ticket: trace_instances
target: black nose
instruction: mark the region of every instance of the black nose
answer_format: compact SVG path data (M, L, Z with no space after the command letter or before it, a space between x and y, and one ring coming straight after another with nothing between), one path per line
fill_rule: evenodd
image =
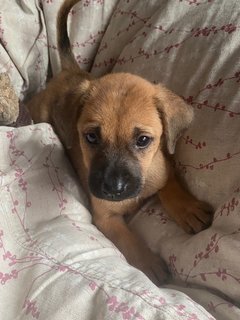
M141 189L142 184L141 175L141 171L139 166L137 162L131 159L128 161L124 161L117 159L118 161L106 158L105 153L104 156L96 158L93 160L88 180L90 192L96 197L100 199L111 201L122 201L131 198L136 197L139 193Z
M119 197L127 188L128 183L127 182L126 178L124 178L121 176L113 177L112 175L110 178L106 179L105 180L103 183L102 190L105 195L113 198L115 197Z

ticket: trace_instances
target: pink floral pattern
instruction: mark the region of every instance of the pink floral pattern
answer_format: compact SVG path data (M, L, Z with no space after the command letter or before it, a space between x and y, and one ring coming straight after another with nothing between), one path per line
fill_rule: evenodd
M155 83L161 82L184 98L195 109L195 119L193 124L180 140L176 152L175 163L176 169L189 188L197 197L210 203L215 211L213 226L195 236L185 235L154 201L147 204L131 222L133 228L143 236L152 248L163 256L171 271L173 281L163 289L154 287L143 275L127 265L124 259L112 244L91 225L91 217L85 207L85 198L64 155L62 148L49 125L39 125L16 129L0 127L0 200L0 308L5 319L47 319L67 319L71 311L74 319L79 319L79 312L87 319L95 318L138 319L203 319L238 320L240 316L239 300L240 292L239 251L240 235L239 186L240 146L239 130L240 72L238 58L240 54L239 40L240 24L239 15L240 5L238 0L195 0L143 1L140 6L138 0L81 0L71 11L69 19L69 30L73 51L80 66L97 76L110 72L127 71L141 75ZM59 71L59 62L56 44L55 20L61 1L43 0L39 2L13 2L10 7L4 0L0 5L0 72L8 71L21 100L44 86L50 66L54 75ZM10 304L16 306L10 309L5 306Z
M179 292L156 287L139 271L128 265L123 257L116 249L91 223L90 214L83 205L82 195L72 170L65 156L63 148L49 124L41 124L14 129L5 127L0 127L0 135L3 151L0 156L1 172L0 196L4 201L0 208L1 219L0 224L0 293L1 315L6 319L13 319L21 313L22 319L65 319L70 307L72 319L79 319L79 314L85 314L84 319L100 318L133 319L165 319L165 314L169 314L169 319L178 319L178 315L183 319L214 319L200 306ZM16 307L9 310L3 306L12 302Z

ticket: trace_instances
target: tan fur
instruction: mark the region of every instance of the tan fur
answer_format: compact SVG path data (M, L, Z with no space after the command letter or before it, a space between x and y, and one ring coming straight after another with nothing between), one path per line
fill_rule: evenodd
M134 214L144 200L153 195L157 194L168 213L186 232L198 232L209 225L211 220L208 207L184 190L177 180L166 157L166 148L170 154L174 152L176 142L181 134L191 123L193 116L193 111L183 100L161 85L154 85L138 76L126 73L109 74L98 79L92 79L90 75L83 72L75 67L72 56L68 57L69 43L61 43L62 39L59 35L59 48L63 71L50 82L45 90L34 97L27 106L35 122L48 122L52 124L64 145L83 186L90 199L94 224L120 249L130 264L131 264L143 271L156 283L161 283L165 278L165 272L161 260L149 250L144 242L133 233L127 226L124 220L125 214ZM136 164L140 167L142 182L140 193L135 197L120 201L114 201L104 200L93 195L89 188L89 173L99 148L93 148L86 143L86 134L97 127L101 129L101 152L111 155L115 153L124 157L125 153L130 153ZM133 143L133 133L136 128L153 139L150 145L142 151L135 150ZM69 10L78 1L74 0L66 0L62 7L58 19L58 34L64 31L60 28L66 27L66 17Z

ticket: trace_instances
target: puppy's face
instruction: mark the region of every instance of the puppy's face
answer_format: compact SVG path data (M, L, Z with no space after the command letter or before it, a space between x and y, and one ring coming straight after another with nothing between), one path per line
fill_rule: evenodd
M119 201L138 196L144 184L145 180L154 157L159 150L160 141L163 131L163 126L156 105L155 96L156 90L153 85L138 77L122 75L109 75L99 80L93 81L90 87L88 95L78 122L78 129L85 168L88 172L88 179L90 192L95 196L104 200Z
M111 201L120 201L138 196L141 190L149 195L157 192L166 180L166 168L160 142L163 135L170 155L174 152L176 141L181 134L191 123L193 116L192 108L186 104L183 100L161 85L154 85L140 77L129 74L118 73L108 75L96 80L80 80L76 74L76 78L70 77L66 84L70 81L72 85L67 93L60 95L56 88L57 103L53 101L49 104L55 106L51 112L52 122L66 148L76 150L74 157L78 155L79 146L74 144L80 144L81 154L81 162L83 162L84 168L80 165L78 160L74 158L75 166L81 166L80 171L84 170L87 177L90 191L95 197ZM77 129L78 138L74 137ZM58 82L62 85L61 78Z

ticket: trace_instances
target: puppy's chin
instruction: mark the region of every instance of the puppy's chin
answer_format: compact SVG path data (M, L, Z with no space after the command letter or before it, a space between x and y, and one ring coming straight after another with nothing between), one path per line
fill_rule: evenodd
M141 189L140 189L134 193L128 195L124 195L124 196L120 194L103 194L103 193L90 190L90 191L92 194L94 196L99 199L111 202L119 202L127 200L136 198L140 193L141 191Z

